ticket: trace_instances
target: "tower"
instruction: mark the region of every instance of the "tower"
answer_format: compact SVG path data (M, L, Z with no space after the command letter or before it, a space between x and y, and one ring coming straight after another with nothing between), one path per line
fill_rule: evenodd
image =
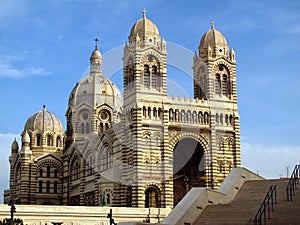
M127 199L124 205L138 207L162 207L171 206L173 203L167 203L166 191L164 186L162 160L165 151L164 144L164 125L163 100L167 95L166 50L166 42L161 37L155 24L146 17L146 10L143 10L143 17L134 24L130 32L127 43L124 48L124 54L123 58L124 66L124 107L123 111L124 115L123 126L124 133L122 150L123 168L122 180L126 185L123 190L124 199Z
M211 146L208 160L211 165L209 171L209 178L212 187L217 188L232 168L240 166L240 134L239 117L237 103L236 78L236 68L235 53L232 48L230 51L225 38L223 34L215 28L214 21L211 21L211 29L202 36L198 49L199 55L195 54L193 61L194 81L194 98L208 100L210 104L211 118Z

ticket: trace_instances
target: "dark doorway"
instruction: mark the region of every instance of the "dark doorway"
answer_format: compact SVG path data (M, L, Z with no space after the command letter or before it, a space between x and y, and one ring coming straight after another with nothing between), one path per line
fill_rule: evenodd
M151 208L149 207L159 208L160 206L160 192L158 188L154 186L150 186L145 192L146 197L145 202L145 208Z
M190 188L195 187L205 187L205 163L204 152L203 148L200 143L195 140L191 138L184 138L179 141L176 145L173 152L173 170L174 178L173 176L174 194L174 206L183 198Z

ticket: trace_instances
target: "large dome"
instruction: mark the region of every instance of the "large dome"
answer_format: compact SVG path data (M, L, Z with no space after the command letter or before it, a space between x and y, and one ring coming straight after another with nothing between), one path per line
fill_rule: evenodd
M63 128L62 124L60 120L57 116L50 112L46 110L45 105L42 110L32 115L27 121L25 125L24 130L33 131L40 131L40 132L49 130L53 132L58 132L63 133Z
M122 95L120 91L116 85L111 81L102 75L96 76L87 76L76 85L72 91L69 100L69 106L77 108L80 104L88 104L94 108L105 103L109 105L113 108L122 106Z
M130 34L128 38L130 42L134 42L136 39L137 35L142 40L149 39L149 42L151 38L153 42L154 41L160 41L160 37L159 32L157 27L152 21L147 18L146 17L146 12L147 11L143 10L144 16L143 14L143 18L139 20L135 23L131 29Z
M215 54L219 55L223 55L228 54L228 47L227 42L225 37L220 31L216 30L214 26L214 22L212 20L212 25L210 30L205 33L202 37L200 41L199 50L199 52L201 56L206 55L206 53L209 47L214 51L215 51Z

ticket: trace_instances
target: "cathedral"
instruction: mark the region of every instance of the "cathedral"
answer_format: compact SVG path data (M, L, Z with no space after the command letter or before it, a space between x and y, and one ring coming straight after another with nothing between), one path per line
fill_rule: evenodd
M76 84L70 94L66 114L66 131L57 116L45 107L28 118L22 131L20 147L16 140L12 143L10 158L10 189L5 191L6 202L13 196L16 204L38 205L110 206L150 208L173 208L192 187L205 187L217 189L232 169L240 166L240 132L236 85L236 67L235 52L229 47L223 34L216 29L213 22L210 29L202 36L198 49L193 58L193 98L167 96L167 44L154 23L147 18L145 10L143 16L131 28L127 42L124 47L123 62L123 94L115 84L102 74L102 56L97 43L90 57L90 73Z

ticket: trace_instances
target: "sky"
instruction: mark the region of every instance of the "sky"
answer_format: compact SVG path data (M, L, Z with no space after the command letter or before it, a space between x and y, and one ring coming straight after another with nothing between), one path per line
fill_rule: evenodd
M241 132L241 146L242 166L247 168L267 178L283 177L289 175L300 158L300 121L298 117L300 113L300 75L299 71L300 59L300 2L296 0L284 1L279 0L251 1L240 0L184 1L151 0L129 1L105 0L1 0L0 5L0 139L0 203L3 202L3 189L9 189L9 164L10 146L15 137L18 141L27 119L45 104L49 110L59 117L66 129L65 113L69 96L72 89L86 74L89 64L89 57L95 46L94 38L99 37L99 48L102 53L104 74L115 82L122 91L122 48L128 37L132 25L142 17L142 8L147 9L147 17L157 25L161 36L167 41L169 94L192 96L192 56L197 49L202 35L211 28L210 21L215 20L215 28L223 33L230 47L236 52L237 68L237 85Z

